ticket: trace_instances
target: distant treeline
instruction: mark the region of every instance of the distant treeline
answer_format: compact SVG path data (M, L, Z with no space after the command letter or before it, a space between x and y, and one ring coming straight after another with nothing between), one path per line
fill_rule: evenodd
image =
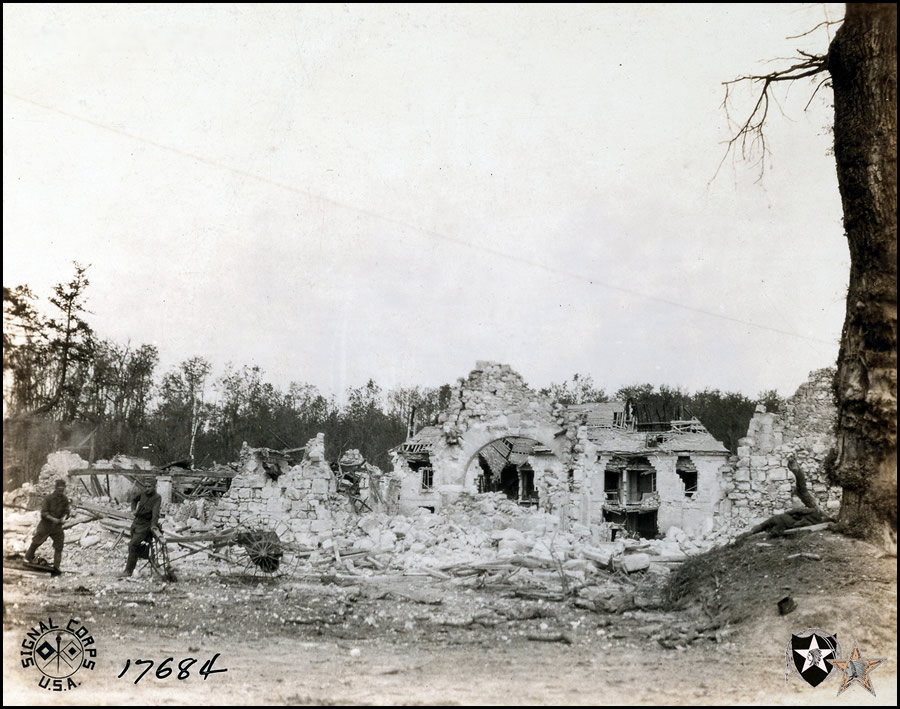
M71 281L54 286L50 313L43 313L29 287L3 288L4 324L4 490L34 479L49 452L69 446L86 459L109 458L119 453L143 457L158 465L188 459L198 468L236 460L241 444L280 449L302 446L319 432L325 433L327 458L335 461L345 449L358 448L369 461L385 469L390 465L388 450L404 441L411 416L416 428L435 423L437 415L449 402L451 387L403 387L385 391L374 381L347 390L342 404L322 394L314 385L293 381L285 390L267 381L260 367L227 365L223 375L212 378L212 363L201 357L190 357L166 372L159 373L157 347L117 343L98 337L86 319L87 269L77 264ZM695 416L732 451L744 434L758 400L773 410L779 405L775 392L767 392L754 401L738 393L707 391L692 394L676 389L645 384L620 389L611 398L630 399L640 421L664 421ZM595 387L590 376L579 375L541 391L564 404L609 400L605 392Z

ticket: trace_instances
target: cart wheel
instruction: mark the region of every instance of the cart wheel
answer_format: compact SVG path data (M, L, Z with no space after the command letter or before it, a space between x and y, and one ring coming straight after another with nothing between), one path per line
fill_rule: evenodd
M266 577L273 578L293 575L299 560L298 547L294 533L284 521L268 517L253 517L242 521L231 536L228 554L236 570L237 575L249 577Z
M162 580L166 581L175 582L176 578L174 573L170 565L167 545L163 539L158 536L155 532L152 531L149 542L149 554L148 559L153 574Z

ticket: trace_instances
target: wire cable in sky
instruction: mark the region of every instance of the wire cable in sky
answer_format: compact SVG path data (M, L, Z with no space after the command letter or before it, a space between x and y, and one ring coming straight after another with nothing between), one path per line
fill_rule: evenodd
M412 224L400 219L344 203L319 194L193 153L140 136L93 119L68 112L4 90L4 95L11 98L118 135L194 161L303 196L307 198L401 227L414 233L486 253L537 269L567 277L631 296L638 297L698 314L803 340L834 346L836 341L822 339L712 311L592 278L583 274L553 266L485 245L473 243L466 240Z

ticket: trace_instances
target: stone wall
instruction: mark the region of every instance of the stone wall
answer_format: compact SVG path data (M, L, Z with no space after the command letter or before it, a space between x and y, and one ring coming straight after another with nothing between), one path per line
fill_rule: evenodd
M794 494L795 479L788 466L791 456L803 472L809 490L823 513L836 517L841 501L841 488L830 486L826 480L823 462L833 445L837 411L832 392L833 368L812 371L808 379L786 403L781 413L766 412L765 407L759 405L749 425L747 436L739 441L737 455L731 461L731 469L725 472L725 486L727 498L722 507L723 518L735 529L750 526L768 517L803 504Z
M499 427L510 429L555 424L551 412L552 405L550 399L535 392L528 387L523 378L508 365L490 362L478 361L475 368L461 384L452 390L451 400L447 410L440 415L439 421L448 435L461 434L474 425L488 421Z
M395 456L394 471L401 479L401 511L408 514L423 506L437 511L464 493L475 493L479 470L478 451L499 438L514 436L538 441L543 450L529 458L541 509L558 516L563 531L576 525L589 526L603 521L604 465L615 451L641 452L646 436L630 430L607 431L602 446L591 439L590 407L554 405L551 399L530 389L520 375L504 364L478 361L474 370L453 389L449 407L438 416L439 427L425 429L411 439L413 445L427 445L433 474L433 488L423 490L421 480L399 453ZM651 451L658 473L658 483L667 497L659 512L662 530L674 525L699 533L708 527L723 493L720 472L728 453L708 435L698 453L699 492L689 499L675 470L679 451Z
M567 517L563 520L564 528L568 528L572 523L577 522L588 526L603 520L602 504L604 499L602 466L598 476L595 471L599 468L596 462L601 458L596 445L589 440L585 416L568 411L564 406L556 406L554 413L560 425L564 427L567 446L562 459L563 467L566 472L567 481ZM593 494L593 489L597 489L597 493Z
M658 512L658 524L660 531L664 532L673 527L679 527L691 537L698 538L709 534L714 526L715 511L724 495L722 487L722 472L726 456L700 453L694 453L684 456L690 458L697 471L697 491L690 497L686 494L684 483L676 471L677 461L680 456L676 454L661 456L651 462L657 470L657 489L661 500Z
M240 454L240 471L232 481L229 492L220 500L214 522L218 525L232 527L262 517L284 522L289 526L300 546L314 547L332 537L334 528L345 524L348 516L347 500L337 495L336 482L325 457L324 433L308 442L302 461L299 465L290 466L285 463L278 467L280 473L274 478L269 473L274 467L266 461L267 449L253 449L244 444Z
M529 438L548 448L560 459L565 455L566 439L556 439L561 428L554 414L550 399L530 389L521 376L508 365L478 360L474 370L452 390L449 406L438 416L438 428L442 434L432 441L431 460L434 476L432 489L424 492L416 475L412 474L400 456L395 457L395 471L401 478L401 510L408 513L420 506L438 510L465 492L474 493L478 452L486 445L498 439L510 436ZM535 485L547 470L558 471L562 467L542 464L536 471Z

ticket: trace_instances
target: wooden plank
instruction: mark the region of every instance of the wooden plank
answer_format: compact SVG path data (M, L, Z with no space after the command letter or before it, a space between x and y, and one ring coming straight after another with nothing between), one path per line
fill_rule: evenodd
M567 635L563 633L542 634L534 633L526 635L526 639L531 641L546 642L561 642L567 644L572 644L573 640Z
M80 502L72 507L76 509L81 509L91 513L94 513L100 516L113 519L131 519L132 515L130 513L122 512L118 510L94 503L88 502Z
M203 470L165 471L156 468L148 470L133 468L81 468L68 471L68 476L94 476L98 474L117 475L141 477L151 477L168 476L174 479L193 478L201 479L205 477L224 479L232 479L238 474L236 471L214 470L207 471Z
M3 563L4 569L4 573L9 569L16 569L22 571L29 571L52 575L58 575L62 572L56 570L52 567L28 562L23 559L4 559Z
M99 515L91 514L89 516L77 518L68 522L63 525L63 529L66 530L73 527L83 523L93 521L99 519Z
M451 576L435 569L426 567L423 567L422 570L430 576L442 580L450 580Z
M35 508L31 508L24 506L15 504L7 503L3 503L3 507L21 510L31 512L36 510Z
M235 561L215 552L208 548L202 547L197 547L187 544L180 543L178 544L190 552L177 557L170 560L170 563L183 559L197 553L206 553L208 557L215 558L234 565ZM167 543L171 540L167 539Z
M184 544L211 541L218 541L225 542L230 540L233 533L232 531L225 531L225 532L191 535L182 536L170 535L165 536L167 543L173 543Z
M125 520L101 519L98 523L106 529L116 532L124 532L130 528L130 523Z
M792 528L784 530L782 534L792 534L796 533L818 531L828 529L833 524L830 522L823 523L808 526Z
M106 473L111 474L124 475L133 473L138 474L154 474L149 471L145 471L136 469L114 468L109 469L103 468L82 468L78 469L72 469L66 474L69 476L94 476L100 473Z

